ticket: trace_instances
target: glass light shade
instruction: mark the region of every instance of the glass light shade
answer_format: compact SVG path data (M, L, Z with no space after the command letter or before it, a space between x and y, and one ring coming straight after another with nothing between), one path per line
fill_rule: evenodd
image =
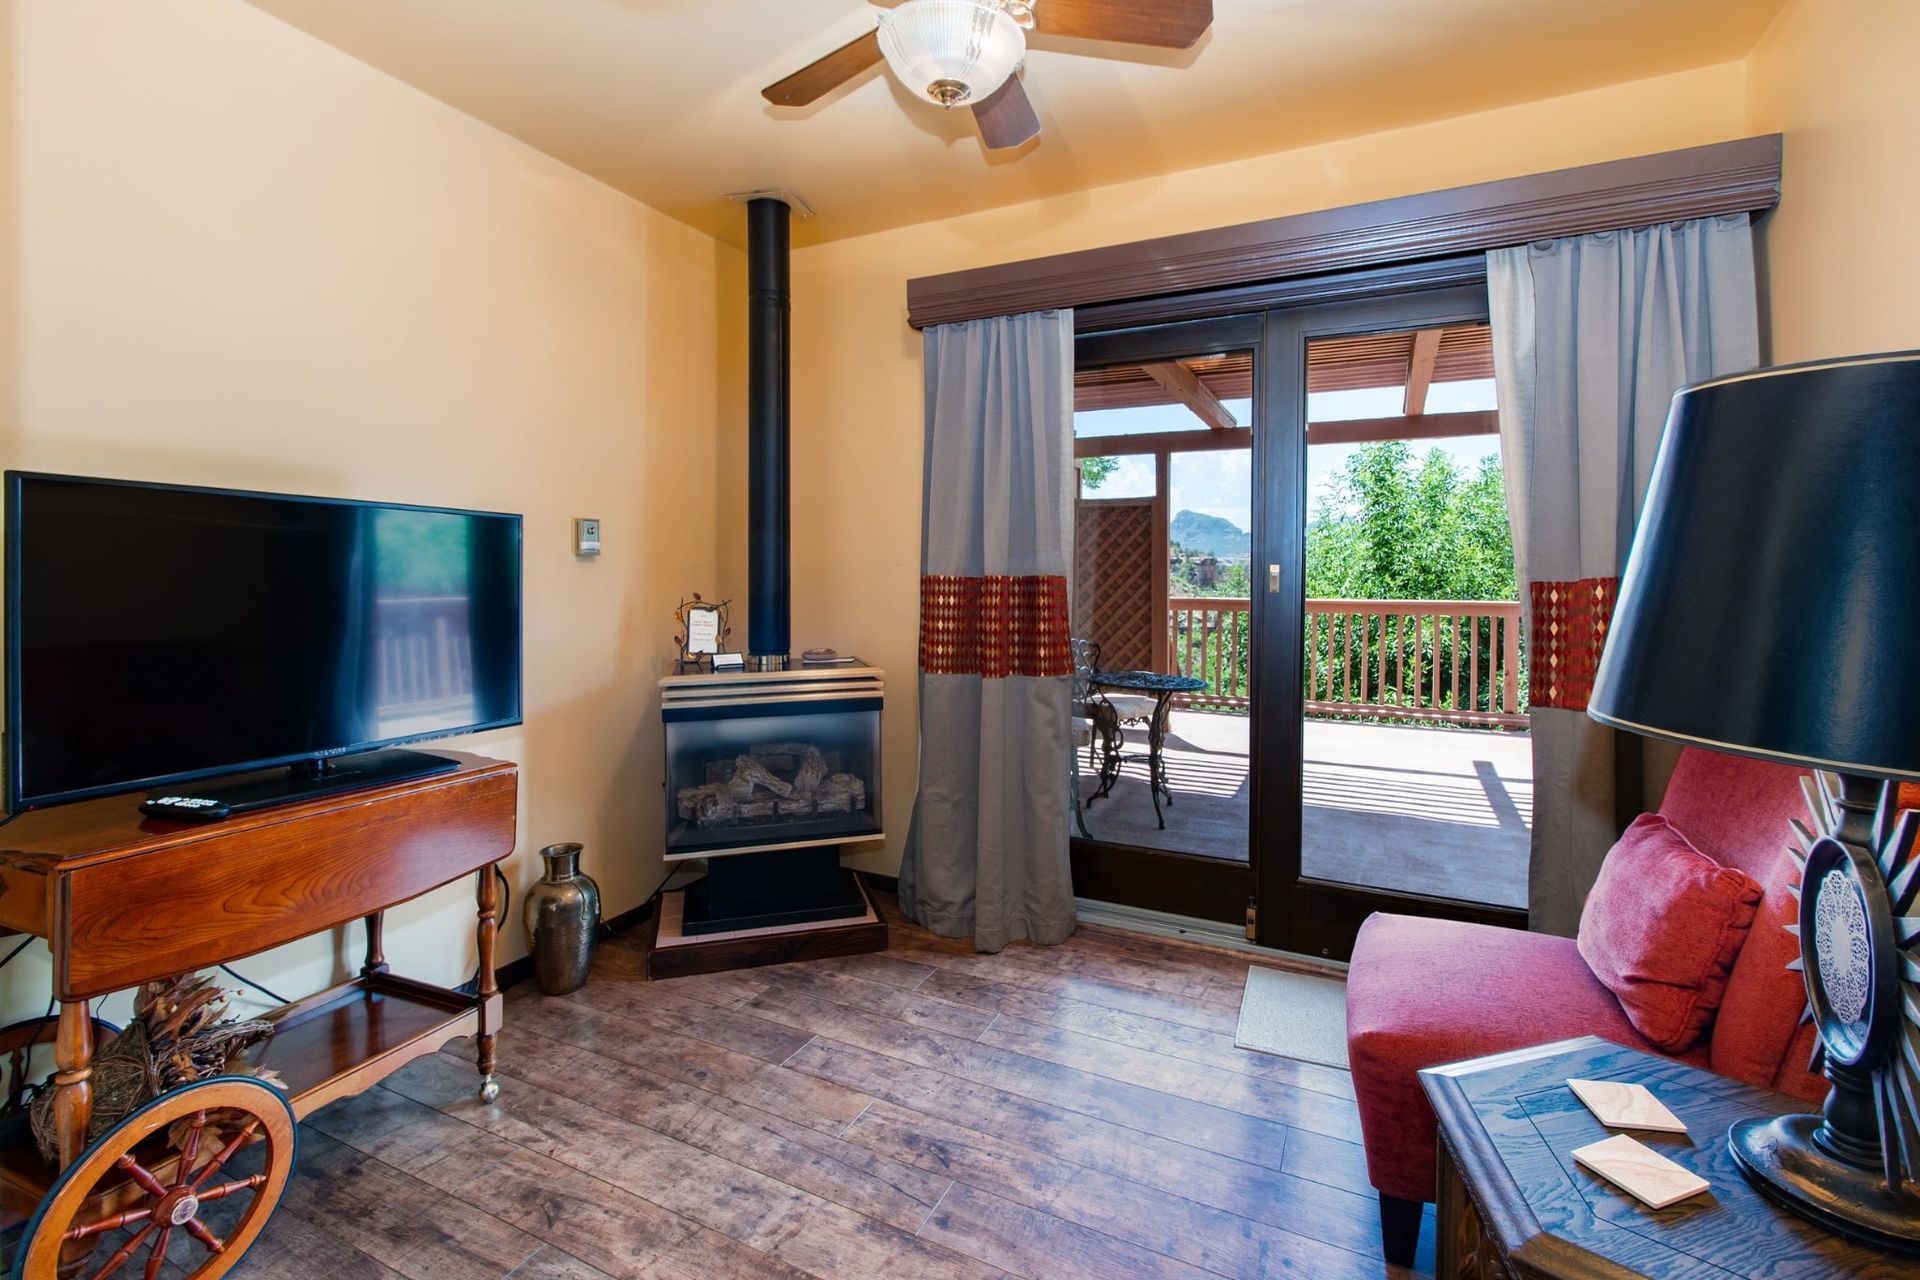
M881 49L895 75L916 93L949 107L986 98L1001 86L1016 69L1025 53L1024 33L1018 23L997 0L910 0L893 12L880 15L878 36Z

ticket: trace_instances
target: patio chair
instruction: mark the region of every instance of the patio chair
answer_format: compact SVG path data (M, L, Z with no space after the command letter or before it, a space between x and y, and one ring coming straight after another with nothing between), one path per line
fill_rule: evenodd
M1094 690L1094 695L1112 711L1119 726L1146 726L1149 722L1157 701L1149 696ZM1076 678L1084 673L1091 689L1091 681L1099 673L1102 648L1099 642L1088 639L1074 639Z
M1100 644L1087 638L1071 638L1070 643L1074 666L1072 693L1072 778L1071 791L1076 823L1082 836L1088 836L1081 796L1079 753L1083 745L1086 749L1088 768L1096 768L1095 745L1102 751L1096 769L1104 781L1110 769L1117 770L1117 758L1121 740L1120 721L1112 700L1093 687L1092 680L1098 669Z

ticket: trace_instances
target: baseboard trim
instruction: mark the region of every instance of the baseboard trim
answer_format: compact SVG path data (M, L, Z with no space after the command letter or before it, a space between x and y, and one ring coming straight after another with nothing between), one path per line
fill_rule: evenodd
M699 878L699 873L693 872L683 875L679 869L667 877L653 895L633 908L602 920L597 933L597 940L602 942L648 923L662 894ZM496 987L504 991L533 977L533 961L530 954L496 967Z
M1349 966L1344 962L1260 946L1245 939L1244 931L1226 923L1076 897L1076 918L1082 922L1246 953L1288 968L1344 978ZM897 878L863 871L870 887L885 892L897 892Z
M495 977L496 988L503 992L531 978L533 969L532 957L528 955L499 966L496 970Z
M1289 968L1344 977L1349 967L1345 962L1260 946L1246 939L1244 931L1228 924L1130 906L1076 898L1076 917L1081 922L1133 932L1187 941L1262 957Z
M1257 945L1245 938L1244 931L1229 924L1136 907L1076 898L1076 919L1085 923L1195 943L1257 956L1286 967L1344 977L1348 969L1347 963ZM650 920L659 894L645 902L603 922L601 938L624 933ZM525 957L500 967L497 984L503 989L531 977L532 958ZM871 872L861 872L871 890L897 894L897 877ZM662 891L674 886L670 881Z

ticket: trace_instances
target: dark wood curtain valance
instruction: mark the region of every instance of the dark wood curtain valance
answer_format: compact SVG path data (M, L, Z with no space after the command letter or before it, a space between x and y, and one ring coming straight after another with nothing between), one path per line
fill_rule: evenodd
M1471 253L1537 240L1732 213L1765 211L1779 200L1782 138L1775 134L1516 178L910 280L908 286L909 322L915 327L1056 307L1073 307L1210 290Z

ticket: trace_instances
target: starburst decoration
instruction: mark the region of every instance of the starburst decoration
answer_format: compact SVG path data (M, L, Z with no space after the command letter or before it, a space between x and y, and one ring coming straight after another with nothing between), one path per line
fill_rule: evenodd
M1794 843L1787 849L1802 877L1790 890L1800 905L1797 921L1785 927L1799 942L1800 954L1787 968L1803 973L1809 1001L1802 1019L1818 1031L1808 1071L1819 1073L1832 1064L1868 1077L1881 1134L1883 1171L1889 1191L1899 1192L1903 1183L1920 1184L1920 812L1900 807L1901 787L1883 784L1862 846L1853 846L1842 833L1849 826L1842 779L1822 771L1803 780L1811 825L1793 820Z

